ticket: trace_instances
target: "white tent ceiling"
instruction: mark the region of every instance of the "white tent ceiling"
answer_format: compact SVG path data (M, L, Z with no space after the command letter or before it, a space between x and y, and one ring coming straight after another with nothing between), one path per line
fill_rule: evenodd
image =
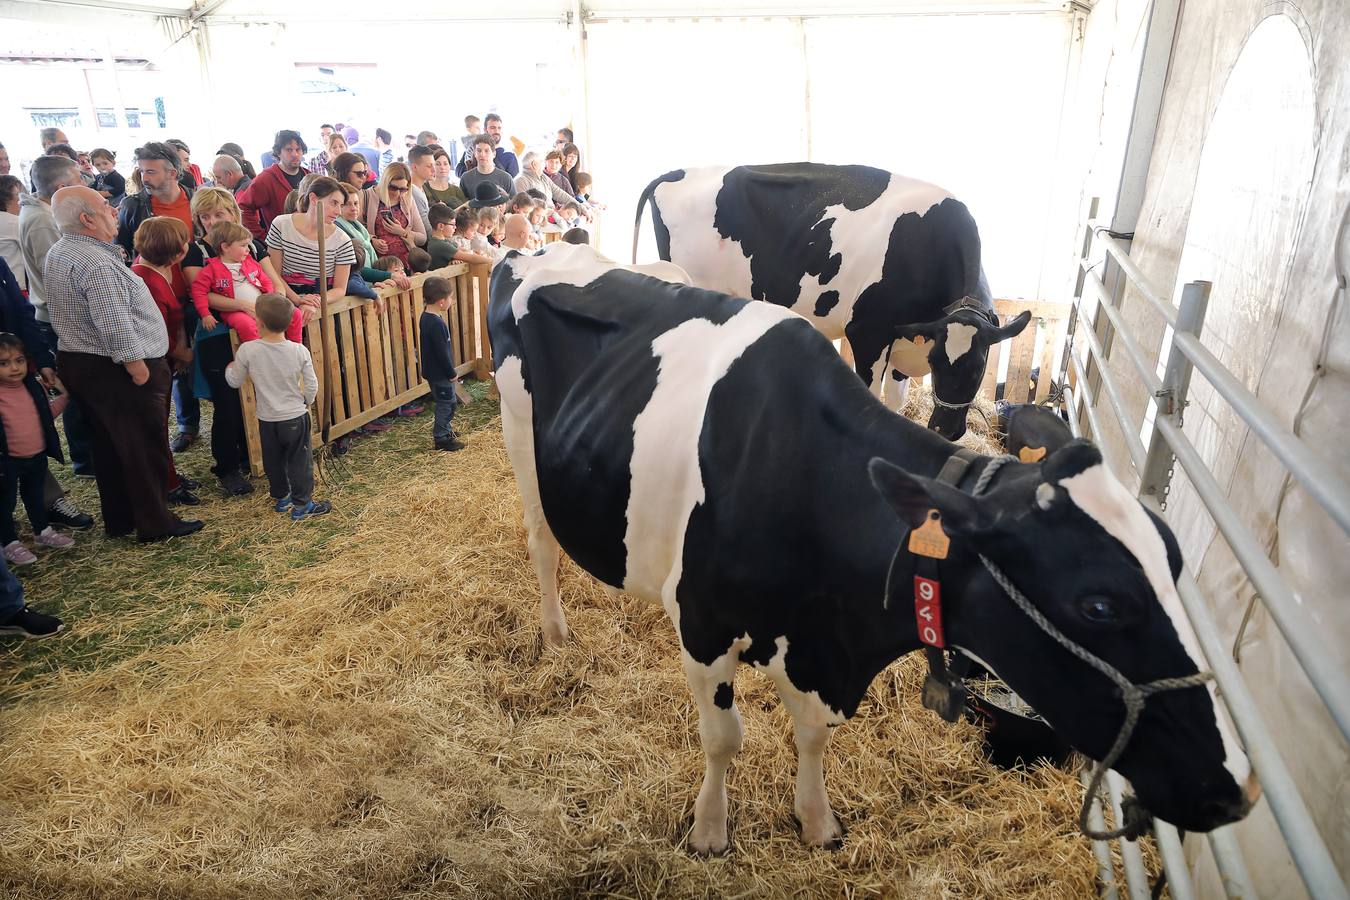
M334 0L319 7L283 8L271 0L134 0L3 0L0 4L0 16L41 21L63 21L75 7L87 12L105 11L119 15L165 16L190 20L222 23L372 19L387 20L451 21L560 20L580 12L585 20L636 18L691 18L888 16L999 13L1060 13L1071 7L1088 8L1092 4L1073 0L900 0L896 2L858 2L835 4L813 0L742 0L726 4L690 2L686 0L593 0L573 3L566 0L514 0L483 8L462 4L428 9L427 5L406 0L387 0L376 7L365 0Z

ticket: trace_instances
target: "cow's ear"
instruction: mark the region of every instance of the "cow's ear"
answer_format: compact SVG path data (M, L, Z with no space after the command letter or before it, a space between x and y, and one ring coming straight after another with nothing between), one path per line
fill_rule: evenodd
M895 510L902 521L910 528L918 527L925 521L930 509L938 509L942 516L944 528L951 533L972 534L985 530L988 523L980 505L975 498L949 485L921 476L914 475L877 456L869 462L869 473L875 487Z
M1025 310L1004 325L993 329L992 334L992 342L996 343L1017 336L1026 328L1031 319L1031 310Z

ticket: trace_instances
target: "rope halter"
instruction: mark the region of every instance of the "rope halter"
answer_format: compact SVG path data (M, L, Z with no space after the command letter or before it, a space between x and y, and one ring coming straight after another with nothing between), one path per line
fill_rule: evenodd
M1126 714L1115 740L1105 757L1094 768L1079 815L1079 828L1084 835L1093 840L1111 840L1118 837L1137 838L1147 827L1147 817L1124 816L1125 820L1119 827L1111 830L1094 830L1088 826L1089 811L1107 771L1116 763L1126 748L1149 697L1164 692L1201 686L1214 679L1213 672L1203 671L1189 676L1160 679L1137 686L1117 669L1065 635L1034 605L987 556L979 554L981 562L994 580L1025 615L1043 631L1072 654L1105 676L1115 684L1126 710ZM998 470L1007 463L1016 461L1014 457L1006 455L992 459L978 478L972 494L977 497L984 493Z

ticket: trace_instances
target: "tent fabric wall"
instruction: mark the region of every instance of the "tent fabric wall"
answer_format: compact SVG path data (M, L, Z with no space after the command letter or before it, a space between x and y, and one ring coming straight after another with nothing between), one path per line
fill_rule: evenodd
M1228 211L1277 209L1302 221L1258 219L1243 224L1254 231L1253 255L1236 278L1216 273L1214 315L1236 317L1244 302L1260 304L1258 315L1239 329L1217 319L1202 338L1214 353L1227 354L1265 405L1350 478L1350 432L1344 412L1350 407L1350 325L1343 310L1347 261L1344 230L1350 186L1344 149L1350 141L1350 20L1339 0L1314 0L1299 6L1255 0L1191 0L1184 5L1155 142L1144 205L1131 254L1152 282L1165 287L1205 276L1204 265L1183 258L1190 229L1204 231L1215 212L1197 209L1197 187L1207 194L1202 164L1209 136L1240 55L1264 18L1287 15L1307 46L1314 104L1312 119L1300 126L1270 122L1251 123L1258 128L1304 128L1309 178L1287 180L1288 194L1270 207L1234 195ZM1231 504L1263 543L1330 645L1345 655L1350 645L1350 606L1345 603L1345 585L1350 582L1350 541L1287 475L1284 469L1241 424L1225 418L1218 430L1207 419L1216 413L1197 408L1185 426L1189 436L1207 449L1223 478ZM1350 871L1350 753L1259 601L1239 648L1242 670L1341 869ZM1223 634L1235 640L1253 590L1223 540L1214 536L1183 473L1178 471L1168 509L1189 564L1212 602ZM1296 897L1304 894L1270 814L1263 804L1237 829L1261 897ZM1125 293L1122 311L1144 348L1161 348L1164 328L1159 318L1132 292ZM1111 365L1139 420L1150 400L1122 355ZM1260 192L1288 174L1254 167L1232 187L1237 192ZM1205 895L1218 894L1217 875L1202 860L1200 886ZM1124 456L1119 436L1113 429L1097 438ZM1201 382L1195 395L1202 400L1208 392Z

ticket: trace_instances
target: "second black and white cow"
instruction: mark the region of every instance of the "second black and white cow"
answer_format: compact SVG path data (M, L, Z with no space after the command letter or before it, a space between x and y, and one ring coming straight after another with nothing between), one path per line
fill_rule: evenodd
M1077 748L1101 760L1125 715L1114 683L1060 645L1013 602L981 563L986 557L1031 596L1034 607L1068 637L1136 683L1194 674L1199 655L1173 586L1181 562L1173 535L1110 475L1093 446L1074 441L1034 466L1008 463L978 499L968 492L991 460L979 457L954 485L937 478L958 447L934 433L891 413L861 385L827 340L785 309L626 272L585 246L554 244L535 257L509 254L492 275L489 319L506 442L524 507L530 553L541 587L545 637L555 643L568 635L555 580L561 548L606 585L663 605L679 636L685 672L698 706L706 773L695 807L692 847L715 853L728 847L725 775L743 737L733 692L736 668L746 662L771 678L794 720L799 762L795 809L808 844L833 846L842 836L826 796L822 760L830 729L854 714L874 677L893 660L922 646L911 596L918 558L900 545L903 535L938 509L950 544L940 568L940 611L946 641L991 668ZM1192 686L1153 696L1115 768L1132 781L1141 801L1155 814L1188 830L1208 830L1245 813L1246 758L1220 736L1212 693Z
M696 168L669 172L651 182L640 197L635 224L634 259L644 204L650 199L659 254L685 269L697 286L792 308L831 340L847 336L861 380L897 412L903 405L909 378L932 374L935 405L928 425L953 441L964 434L967 408L981 384L990 347L1027 327L1029 312L1000 328L981 265L981 243L975 222L966 205L938 186L871 167L796 163L776 165Z

